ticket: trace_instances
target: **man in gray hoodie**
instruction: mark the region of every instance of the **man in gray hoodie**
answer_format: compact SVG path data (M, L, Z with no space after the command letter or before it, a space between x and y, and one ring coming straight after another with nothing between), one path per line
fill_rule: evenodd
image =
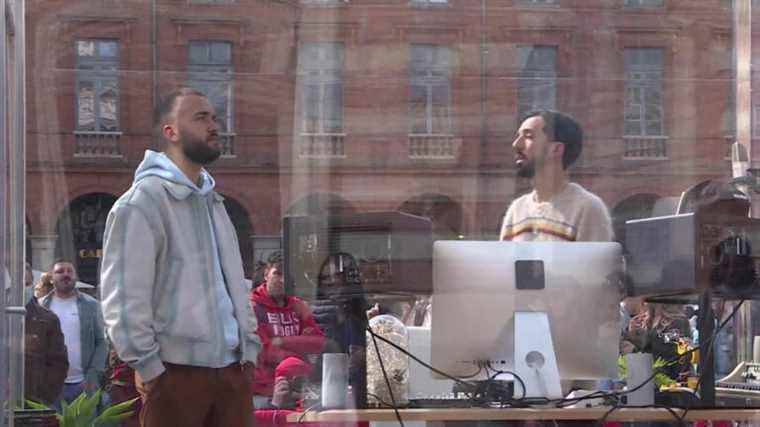
M249 426L252 413L250 383L252 368L261 345L256 334L256 320L249 305L236 233L222 202L223 198L213 191L215 181L203 167L217 159L221 150L215 111L207 97L194 89L183 88L166 96L156 110L155 125L165 144L164 153L149 151L135 173L133 185L115 204L109 215L105 229L101 276L102 307L107 332L119 357L136 370L136 387L144 400L140 417L142 426Z

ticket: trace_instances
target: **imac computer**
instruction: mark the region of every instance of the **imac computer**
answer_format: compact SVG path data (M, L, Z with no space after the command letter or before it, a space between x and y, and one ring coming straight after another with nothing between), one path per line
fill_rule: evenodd
M433 299L431 346L432 365L445 372L460 377L470 377L486 362L495 370L507 370L517 373L525 384L525 397L562 397L561 380L590 380L617 377L617 363L620 334L620 292L618 283L622 270L622 247L616 242L526 242L436 241L433 252ZM519 382L515 381L515 397L524 396ZM481 370L480 379L486 379L485 370Z

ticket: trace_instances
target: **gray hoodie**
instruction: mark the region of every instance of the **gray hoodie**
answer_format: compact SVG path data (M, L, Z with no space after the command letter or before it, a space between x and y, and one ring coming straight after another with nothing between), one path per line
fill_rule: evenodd
M108 333L120 357L136 369L145 382L164 372L163 362L208 367L222 367L239 360L254 362L260 343L255 334L256 322L249 306L236 234L222 203L223 198L213 191L215 181L204 169L201 173L201 186L192 183L165 154L148 150L143 161L136 171L133 185L116 203L110 212L105 231L101 283L104 317Z
M145 178L151 176L156 176L169 181L189 187L195 192L204 197L208 196L215 186L215 182L213 178L205 169L201 169L200 180L202 184L200 188L187 177L165 153L159 153L146 149L145 157L136 170L133 185L137 184ZM235 353L239 344L237 323L234 317L232 302L227 291L220 263L216 234L213 226L210 226L210 238L213 246L214 285L220 303L219 310L220 320L224 327L225 342L229 351L225 360L225 366L240 359ZM207 217L210 225L213 224L210 213L207 209Z

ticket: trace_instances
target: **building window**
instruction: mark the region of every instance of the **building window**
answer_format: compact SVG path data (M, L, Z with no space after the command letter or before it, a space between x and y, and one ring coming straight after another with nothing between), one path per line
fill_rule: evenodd
M752 118L751 116L752 124L752 138L760 138L760 104L756 103L753 103L752 108Z
M624 136L664 136L663 124L664 120L663 83L664 59L663 48L629 48L624 50L625 87Z
M535 110L548 109L552 110L556 108L556 79L557 73L556 68L557 48L553 46L525 46L519 48L519 59L520 75L518 93L518 117Z
M119 44L117 40L94 39L76 40L76 131L91 132L115 132L119 130L119 83L118 79L119 59Z
M555 6L559 5L559 0L519 0L518 3L522 6Z
M448 0L411 0L410 3L415 6L444 6L448 4Z
M451 111L451 51L448 46L419 44L413 44L410 48L410 96L409 101L410 133L415 134L452 134Z
M337 134L343 132L343 95L344 85L343 78L344 48L343 43L336 42L304 43L299 54L300 75L301 122L302 122L301 131L306 134Z
M664 6L664 0L624 0L624 7L629 8L660 8Z
M214 105L220 126L220 132L224 134L232 133L234 128L233 118L232 83L232 43L225 41L191 41L189 45L188 58L189 85L203 92Z

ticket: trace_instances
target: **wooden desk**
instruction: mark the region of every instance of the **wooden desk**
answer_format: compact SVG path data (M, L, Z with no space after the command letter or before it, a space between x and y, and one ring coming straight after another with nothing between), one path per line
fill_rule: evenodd
M498 421L521 420L595 420L603 417L609 408L519 409L494 409L478 408L460 409L453 408L449 409L399 409L403 421ZM367 421L397 421L392 409L368 409L366 410L330 410L317 412L297 413L290 414L287 419L290 422L344 422ZM745 409L733 410L726 409L687 411L685 421L710 420L760 421L760 410ZM646 409L624 408L616 410L606 418L610 421L674 421L673 415L665 409ZM676 414L683 415L683 410L675 409Z

